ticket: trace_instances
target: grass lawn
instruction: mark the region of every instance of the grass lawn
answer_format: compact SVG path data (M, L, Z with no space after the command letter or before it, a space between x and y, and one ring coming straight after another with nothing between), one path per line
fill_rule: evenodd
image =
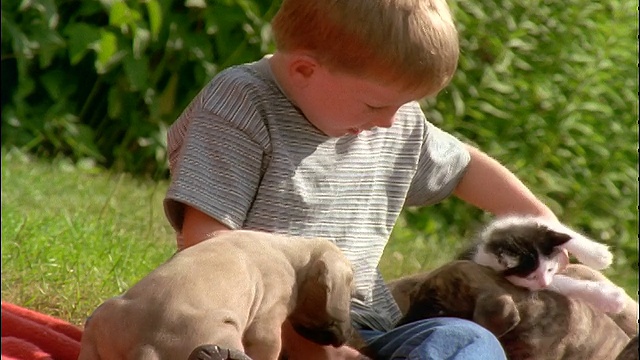
M88 314L105 299L122 292L171 255L175 249L173 233L164 216L162 205L167 183L147 181L133 178L125 174L115 174L99 170L89 164L73 164L63 159L50 162L37 161L17 151L2 151L2 300L14 303L82 325ZM458 238L432 239L405 228L401 219L381 262L381 272L389 279L439 265L451 259L462 245ZM621 259L606 273L633 294L637 293L637 266L630 267L628 261Z
M166 184L140 181L124 175L101 172L89 166L75 166L63 160L46 163L33 160L16 152L3 153L2 164L2 300L12 302L80 324L89 313L106 298L122 292L173 253L175 241L163 214L162 203Z

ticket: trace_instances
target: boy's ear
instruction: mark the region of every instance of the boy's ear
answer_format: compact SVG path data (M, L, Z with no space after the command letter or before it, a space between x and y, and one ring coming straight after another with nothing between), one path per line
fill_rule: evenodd
M294 55L289 63L288 69L290 77L295 84L299 86L305 86L319 66L319 63L313 58L307 55Z

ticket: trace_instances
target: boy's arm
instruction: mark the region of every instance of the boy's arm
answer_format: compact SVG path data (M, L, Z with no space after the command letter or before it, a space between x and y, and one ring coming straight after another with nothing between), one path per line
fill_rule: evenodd
M497 161L478 149L467 144L466 146L470 154L470 161L464 174L454 191L454 195L466 202L483 210L499 216L514 214L540 216L553 221L558 221L556 214L541 201L509 170ZM568 252L563 249L562 256L559 260L560 264L560 269L564 269L569 262Z
M557 221L555 214L530 191L514 174L496 160L474 147L466 145L471 157L465 173L454 191L455 195L464 201L481 209L498 216L516 214L540 216Z
M230 230L229 227L208 215L188 205L184 205L184 217L181 235L182 235L182 240L179 244L179 250L182 250L205 240L213 236L218 232Z

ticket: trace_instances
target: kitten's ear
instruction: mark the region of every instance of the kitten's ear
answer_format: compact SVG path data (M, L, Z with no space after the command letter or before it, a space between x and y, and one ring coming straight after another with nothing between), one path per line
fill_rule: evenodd
M501 264L504 265L505 269L511 269L516 267L520 264L520 260L516 257L511 256L507 255L502 255L498 257Z
M562 245L569 241L572 237L568 234L559 232L551 229L546 230L545 239L547 241L550 246L554 247Z

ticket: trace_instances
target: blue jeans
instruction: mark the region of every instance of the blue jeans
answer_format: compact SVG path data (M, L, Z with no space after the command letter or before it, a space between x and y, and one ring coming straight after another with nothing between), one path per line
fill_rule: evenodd
M470 321L456 318L434 318L419 321L404 325L387 332L372 330L359 330L362 337L374 353L378 354L378 359L389 360L401 359L418 360L443 360L448 359L465 360L469 359L478 360L502 360L506 359L505 353L496 337L486 329Z

